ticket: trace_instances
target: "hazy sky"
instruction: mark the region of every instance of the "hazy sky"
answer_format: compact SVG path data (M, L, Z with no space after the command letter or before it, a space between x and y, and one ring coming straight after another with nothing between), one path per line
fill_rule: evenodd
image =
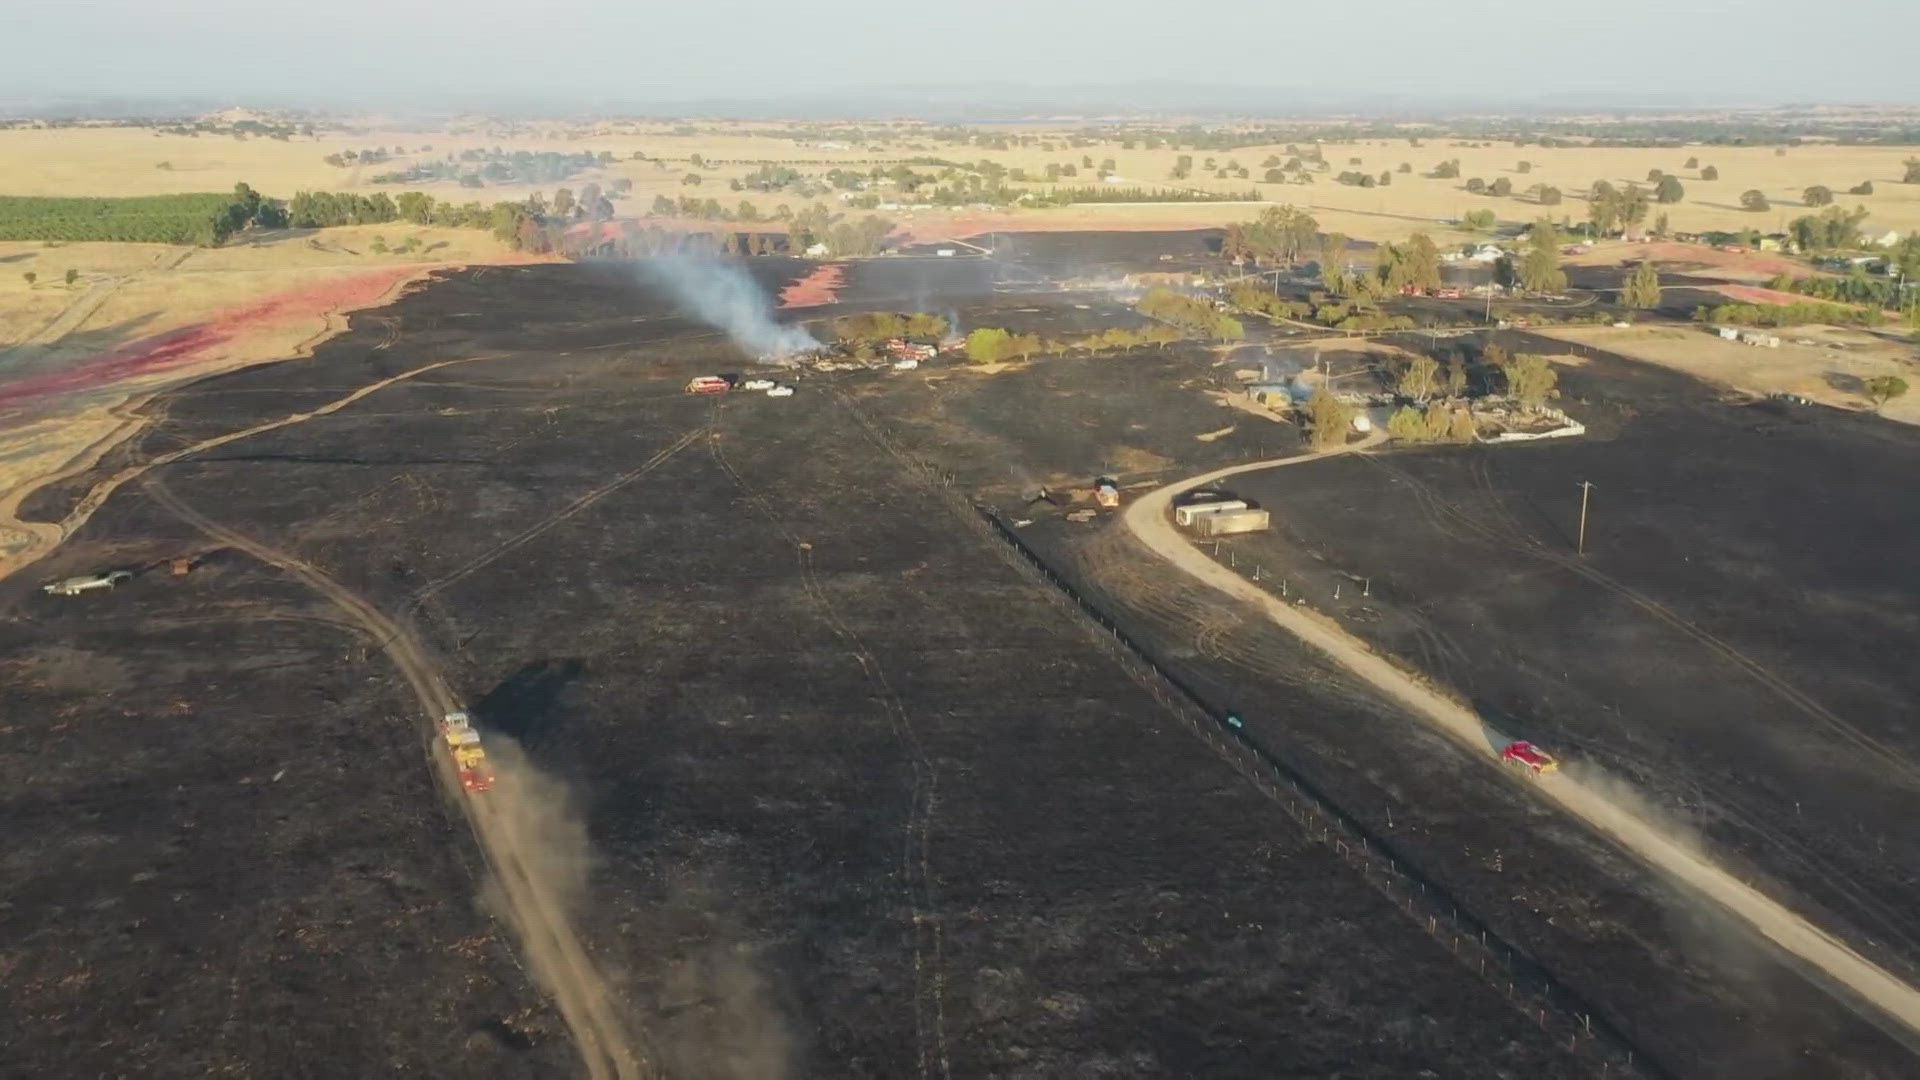
M1673 100L1920 102L1920 68L1911 51L1920 35L1920 0L1850 0L1822 5L1796 0L1607 0L1597 4L1537 0L1375 0L1371 3L1262 0L1172 4L1159 0L955 0L934 4L863 0L640 2L633 0L471 0L465 3L382 0L0 0L0 39L10 43L0 67L0 96L200 95L234 99L392 100L397 105L521 97L589 103L723 97L762 98L875 85L1149 83L1153 80L1299 89L1324 98L1373 92L1528 103L1563 95ZM1134 104L1154 105L1150 88Z

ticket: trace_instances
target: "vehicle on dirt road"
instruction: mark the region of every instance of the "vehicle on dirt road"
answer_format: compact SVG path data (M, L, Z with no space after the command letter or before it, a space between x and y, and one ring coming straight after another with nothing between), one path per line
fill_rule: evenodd
M73 596L98 589L109 589L132 578L132 572L125 570L112 570L71 577L43 585L43 591L51 595L62 596Z
M729 392L733 387L733 382L722 376L698 376L689 381L686 387L686 392L690 394L723 394Z
M1510 743L1501 751L1502 762L1527 771L1530 775L1537 776L1558 771L1559 764L1556 758L1528 741L1521 740Z
M472 726L470 716L465 711L454 711L446 714L441 723L442 734L452 754L464 789L470 792L483 792L493 787L494 777L480 742L479 734Z
M770 397L789 397L793 395L794 391L793 387L786 385L778 385L767 390L766 395Z

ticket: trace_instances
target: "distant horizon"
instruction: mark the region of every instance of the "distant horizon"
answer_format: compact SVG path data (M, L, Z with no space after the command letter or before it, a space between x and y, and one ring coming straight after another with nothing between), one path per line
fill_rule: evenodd
M486 115L531 119L598 117L642 119L899 120L937 122L1132 121L1162 123L1188 119L1211 121L1347 120L1410 123L1472 118L1531 117L1549 121L1601 116L1668 117L1710 113L1794 115L1818 110L1920 112L1920 99L1808 98L1769 100L1722 95L1573 92L1539 95L1522 105L1495 96L1417 97L1384 91L1342 94L1291 87L1151 81L1124 85L1095 83L1061 84L967 83L824 88L780 96L730 95L620 98L448 93L388 100L369 94L217 94L129 93L0 95L0 120L111 119L196 116L237 108L266 112L348 116L387 114ZM1154 99L1152 106L1138 103L1142 93Z

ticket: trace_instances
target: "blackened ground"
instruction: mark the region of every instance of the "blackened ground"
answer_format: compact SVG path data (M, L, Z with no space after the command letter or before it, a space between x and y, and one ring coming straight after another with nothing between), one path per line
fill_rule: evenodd
M1491 717L1577 759L1592 755L1645 789L1650 811L1698 828L1749 877L1774 878L1789 901L1847 928L1870 955L1901 966L1899 884L1914 863L1899 829L1914 804L1900 771L1742 685L1751 679L1611 593L1532 561L1516 542L1487 543L1438 508L1455 502L1474 524L1565 545L1583 476L1596 484L1595 562L1732 639L1739 634L1778 674L1824 671L1804 688L1894 738L1913 675L1896 669L1912 630L1901 605L1914 586L1886 565L1913 527L1905 504L1874 505L1864 485L1822 495L1818 478L1906 475L1907 432L1863 417L1723 405L1705 386L1655 368L1598 362L1562 372L1570 409L1591 424L1593 439L1540 446L1421 451L1288 467L1232 483L1274 513L1275 534L1232 540L1220 558L1345 617L1349 627L1472 694ZM1266 741L1582 992L1680 1076L1906 1076L1912 1055L1780 962L1768 947L1692 902L1528 796L1525 790L1329 669L1260 618L1189 587L1102 523L1071 524L1055 506L1025 501L1038 484L1086 487L1101 470L1144 487L1297 446L1292 429L1205 396L1230 382L1230 365L1207 351L1049 362L995 375L874 384L869 409L889 417L915 451L943 460L964 485L984 492L1066 572ZM1808 558L1829 565L1810 574L1805 595L1765 565L1803 566ZM1655 573L1652 542L1671 528L1673 562ZM1775 508L1803 505L1818 511L1800 519ZM1847 876L1808 874L1808 859ZM1847 545L1885 556L1848 560ZM1810 623L1790 640L1779 627Z
M592 953L612 974L653 1057L678 1076L1573 1076L1589 1072L1246 783L1133 681L1099 637L918 473L888 454L833 391L859 382L802 379L795 398L684 396L690 374L747 366L723 338L676 315L610 267L461 272L387 310L365 314L313 358L208 380L178 392L141 445L151 453L323 404L376 379L459 358L331 415L232 443L156 472L174 496L219 521L316 564L422 630L494 739L513 738L570 784L597 851L580 917ZM573 1058L473 903L478 871L429 783L420 730L391 671L289 582L236 556L214 556L201 576L146 575L112 593L60 604L5 582L6 665L42 683L11 730L5 841L10 1015L38 1018L9 1035L9 1056L39 1071L266 1075L565 1074ZM43 574L149 562L201 544L131 485L40 569ZM877 301L919 288L873 263L852 284Z
M1522 446L1389 454L1240 478L1235 486L1275 511L1275 534L1236 545L1244 556L1325 582L1340 571L1372 579L1372 617L1355 628L1469 693L1494 722L1629 779L1686 830L1703 834L1716 849L1735 851L1867 951L1914 973L1920 960L1920 918L1909 904L1920 847L1904 823L1920 793L1920 730L1913 726L1920 679L1911 661L1920 573L1906 554L1920 526L1920 506L1887 495L1880 480L1920 468L1920 436L1907 427L1834 410L1724 401L1683 377L1598 358L1562 375L1575 415L1591 414L1602 437ZM1574 558L1582 481L1594 483L1585 559Z
M323 604L252 564L215 557L186 579L148 575L107 595L15 601L0 631L0 683L6 685L0 854L0 1007L8 1075L196 1077L234 1073L300 1077L445 1076L450 1062L486 1076L565 1075L576 1057L556 1016L518 969L509 940L476 908L471 846L438 802L405 690ZM76 551L103 561L193 547L185 531L132 495L115 500L108 527Z

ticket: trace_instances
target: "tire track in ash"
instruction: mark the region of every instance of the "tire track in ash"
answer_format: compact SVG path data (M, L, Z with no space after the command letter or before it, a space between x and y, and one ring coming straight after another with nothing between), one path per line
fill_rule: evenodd
M320 407L187 445L121 469L93 485L59 523L29 522L18 520L19 505L38 485L18 488L0 506L0 528L17 529L29 539L21 549L0 560L0 576L8 575L40 559L80 528L117 488L144 475L150 470L234 441L331 414L383 389L449 365L499 358L501 353L437 361L370 383Z
M1497 546L1503 546L1569 571L1642 608L1751 675L1816 720L1825 720L1837 733L1855 732L1870 745L1875 756L1890 764L1911 782L1920 778L1920 769L1894 750L1865 735L1751 660L1732 646L1659 604L1573 557L1561 555L1523 532L1511 536L1479 523L1399 467L1369 455L1365 459L1412 486L1430 512L1455 522L1456 529L1442 529L1457 539L1466 539L1465 531ZM1913 916L1874 895L1862 882L1803 841L1797 841L1779 827L1762 823L1761 814L1737 795L1716 786L1710 789L1731 820L1751 830L1851 904L1878 928L1879 934L1899 943L1909 955L1920 953L1920 939ZM1637 747L1640 740L1629 738Z
M1655 825L1601 791L1564 774L1536 779L1528 788L1582 820L1667 877L1688 887L1696 896L1734 916L1806 966L1818 985L1842 988L1838 997L1844 1004L1866 1003L1868 1014L1909 1047L1920 1038L1920 990L1866 958L1837 937L1732 875L1706 856L1687 850ZM1490 763L1506 737L1492 728L1477 712L1405 671L1330 620L1294 608L1205 556L1172 526L1170 508L1175 496L1233 475L1313 460L1318 454L1253 463L1218 470L1162 487L1136 500L1121 516L1129 530L1177 569L1216 590L1254 603L1278 624Z
M565 522L604 498L642 478L692 443L708 430L710 425L704 425L687 433L639 466L588 492L552 515L539 521L452 571L421 586L414 594L412 605L416 607L437 593Z
M909 818L901 871L911 911L910 935L915 986L913 1002L921 1077L930 1077L936 1063L941 1077L951 1078L945 1011L944 929L936 913L934 877L931 867L931 826L938 809L939 773L919 737L910 714L863 638L847 623L819 581L813 565L812 546L795 533L766 496L750 485L725 455L717 420L705 429L712 459L751 503L795 549L802 587L875 690L895 737L908 749L912 776Z
M626 1080L651 1075L626 1033L610 990L581 945L555 886L532 871L536 853L527 850L520 831L514 828L516 791L510 782L484 795L470 796L464 792L449 758L429 750L441 786L463 812L498 885L508 919L518 933L537 979L554 998L594 1080ZM432 730L435 720L460 704L422 642L362 596L307 562L213 521L179 499L157 476L145 475L141 485L154 501L210 538L251 555L263 563L286 572L335 605L359 630L378 642L407 681L421 707L429 746L438 746Z

